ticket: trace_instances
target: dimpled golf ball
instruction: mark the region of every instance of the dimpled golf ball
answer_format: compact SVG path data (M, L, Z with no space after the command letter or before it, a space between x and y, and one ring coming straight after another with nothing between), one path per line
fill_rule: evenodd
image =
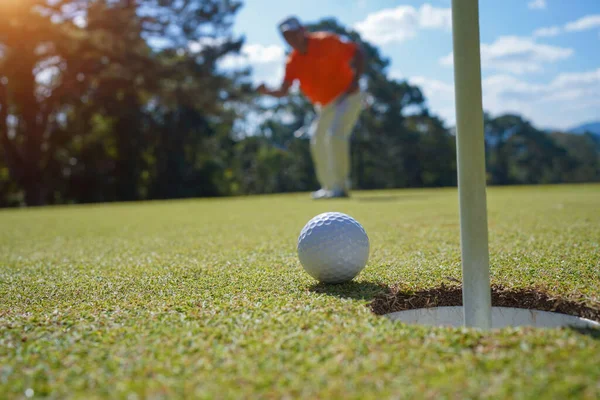
M366 232L360 223L350 216L339 212L328 212L316 216L307 223L302 230L298 239L297 249L300 262L306 272L318 281L325 283L341 283L350 281L360 273L365 267L369 257L369 240Z

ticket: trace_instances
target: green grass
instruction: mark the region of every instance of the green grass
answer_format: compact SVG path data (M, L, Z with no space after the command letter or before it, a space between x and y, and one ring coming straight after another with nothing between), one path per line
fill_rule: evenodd
M367 305L382 289L379 285L424 289L461 277L457 194L454 189L359 192L352 199L312 203L305 194L237 198L68 207L0 211L0 397L21 398L25 393L58 398L359 398L600 398L600 336L568 330L507 329L485 333L470 330L406 326L372 314ZM488 190L492 282L514 288L538 287L558 297L579 298L597 306L600 296L600 185L498 188ZM372 249L369 264L355 282L323 290L300 268L295 249L297 236L304 224L317 213L332 210L347 212L361 222L370 236Z

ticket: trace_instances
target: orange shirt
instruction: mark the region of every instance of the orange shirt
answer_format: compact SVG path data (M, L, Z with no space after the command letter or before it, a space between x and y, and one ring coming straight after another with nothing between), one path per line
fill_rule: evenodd
M317 33L308 33L308 45L307 52L303 53L293 50L287 61L284 81L291 83L297 79L300 83L300 90L314 103L325 105L333 100L347 89L354 77L354 72L350 66L350 62L354 56L357 47L355 43L342 41L337 35L323 32Z

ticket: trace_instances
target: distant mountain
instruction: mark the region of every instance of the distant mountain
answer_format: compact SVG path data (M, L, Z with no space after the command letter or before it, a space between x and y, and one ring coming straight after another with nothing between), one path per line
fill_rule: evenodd
M568 130L569 133L580 134L582 134L586 132L590 132L596 134L596 135L600 135L600 121L595 121L597 122L592 122L580 125L576 127L572 128Z

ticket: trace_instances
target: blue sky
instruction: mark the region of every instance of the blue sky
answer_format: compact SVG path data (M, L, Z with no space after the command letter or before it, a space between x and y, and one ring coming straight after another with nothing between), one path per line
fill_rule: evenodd
M600 0L480 0L480 27L481 31L484 108L494 115L505 112L519 112L540 128L568 128L584 122L600 120ZM295 14L305 21L313 22L326 17L333 17L345 25L352 27L381 49L383 54L392 60L388 73L396 78L409 80L423 89L433 112L441 116L450 124L454 124L454 107L450 0L304 0L300 1L262 0L246 0L235 20L234 32L245 36L246 40L242 58L225 60L226 65L252 64L256 81L278 84L282 78L285 46L276 29L277 23L288 14Z

